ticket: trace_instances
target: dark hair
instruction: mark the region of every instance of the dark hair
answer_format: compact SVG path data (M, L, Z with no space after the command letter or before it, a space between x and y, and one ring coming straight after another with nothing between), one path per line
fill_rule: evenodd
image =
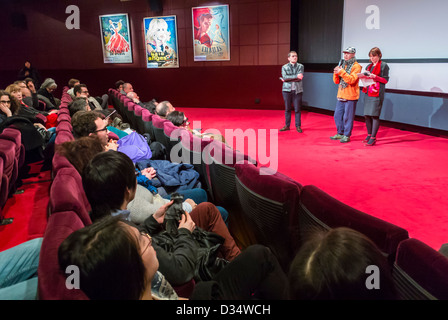
M119 217L108 216L90 225L76 231L69 235L60 245L58 251L58 260L61 271L65 273L67 267L73 265L78 267L80 272L79 287L91 300L137 300L141 298L146 287L145 274L146 270L140 252L140 247L138 241L125 225Z
M74 114L79 111L89 111L87 110L86 109L86 105L87 107L88 103L84 97L75 97L72 102L70 102L68 106L70 115L72 118Z
M1 96L5 95L9 97L10 101L11 101L10 108L12 115L17 115L20 110L21 107L18 100L8 92L4 90L0 90L0 96ZM4 113L0 110L0 111L3 115Z
M369 58L370 56L370 55L375 56L379 56L380 60L382 58L382 54L381 50L377 47L372 48L369 52Z
M75 83L80 82L78 79L75 79L73 78L69 80L68 84L69 88L73 88L75 85Z
M95 132L97 128L95 121L99 118L98 114L92 111L77 111L73 116L71 120L71 125L72 123L74 137L77 138L83 137Z
M170 113L169 113L166 119L172 122L175 126L179 127L180 126L184 123L184 113L179 111L174 111Z
M330 300L339 299L355 300L360 299L396 299L394 285L390 272L390 268L385 257L374 243L363 234L348 228L342 227L333 229L327 232L317 233L315 237L303 244L290 266L289 276L290 286L290 298L295 299ZM366 285L368 274L366 273L367 267L372 265L377 266L380 272L380 289L369 289Z
M99 153L104 151L103 145L99 139L95 134L91 136L82 137L75 140L62 143L55 146L55 151L60 154L66 157L81 175L86 165L93 157Z
M85 192L92 209L91 215L92 221L111 214L115 210L119 210L125 200L125 195L127 190L135 190L137 182L135 174L135 168L133 162L126 154L116 151L109 151L100 153L95 156L85 167L82 174L82 181Z
M119 89L120 85L123 85L125 82L122 80L117 80L119 81L115 82L115 88L118 89Z
M76 93L81 93L82 91L81 87L82 88L87 88L86 84L79 84L75 86L74 85L73 93L75 97L78 94Z

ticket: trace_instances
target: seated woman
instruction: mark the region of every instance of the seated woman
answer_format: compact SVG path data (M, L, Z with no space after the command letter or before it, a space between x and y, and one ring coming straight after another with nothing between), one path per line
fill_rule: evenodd
M156 241L158 254L161 262L161 271L173 285L179 285L190 281L193 277L204 280L202 273L198 275L198 267L205 267L199 260L209 254L211 261L211 266L222 266L220 258L230 261L239 255L240 251L215 206L210 203L202 203L196 206L191 212L191 217L186 211L182 219L192 219L193 224L197 223L201 229L196 229L193 234L170 235L165 231L164 218L166 213L173 201L162 206L139 227L152 235ZM120 216L125 220L129 220L130 211L128 209L129 202L133 200L135 196L137 185L134 165L131 159L123 153L115 151L98 153L84 168L82 176L82 181L85 192L92 209L91 214L92 221L111 215ZM215 272L207 267L203 275Z
M164 275L161 269L163 257L158 254L156 239L125 222L118 217L108 216L95 222L91 225L76 231L66 238L59 247L58 256L60 269L63 273L68 266L76 265L80 271L79 288L92 300L146 300L179 299L169 283L164 279ZM268 248L260 245L253 245L244 250L237 258L230 263L210 281L197 283L190 299L214 300L218 299L231 300L264 299L286 299L287 280L276 259ZM183 219L179 225L179 232L188 235L194 227L188 220Z
M317 232L313 238L301 246L290 267L289 276L291 299L319 300L363 300L396 299L396 293L387 260L378 248L371 240L361 233L352 229L341 227L325 232ZM372 271L369 271L369 267L377 268L377 279L371 277ZM376 282L377 287L372 285ZM371 282L368 278L374 279Z
M42 156L41 152L51 143L54 141L55 133L55 128L47 129L40 123L34 123L28 118L19 114L21 108L16 98L6 91L0 89L0 129L10 125L14 125L21 132L22 142L25 147L26 152L30 151L32 153L37 152L39 156Z
M18 102L20 107L17 112L18 115L25 117L29 119L34 123L42 123L47 129L49 128L56 127L57 123L57 116L58 110L53 110L49 112L44 111L40 111L31 106L24 103L23 98L22 91L20 85L13 84L8 86L5 90L6 91L16 98Z

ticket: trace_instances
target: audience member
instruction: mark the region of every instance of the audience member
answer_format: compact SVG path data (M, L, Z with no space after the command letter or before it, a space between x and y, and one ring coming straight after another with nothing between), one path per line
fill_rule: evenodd
M164 119L168 116L169 113L175 111L175 109L169 101L163 101L159 103L158 103L155 110L155 114Z
M125 95L126 95L130 92L133 92L134 91L133 87L131 83L125 82L124 84L123 82L122 89L121 93Z
M394 299L396 298L394 285L386 258L373 242L363 234L348 228L343 227L333 229L327 232L317 232L314 238L303 244L292 263L289 270L290 298L295 299L318 300L345 300ZM368 268L373 266L376 273L372 281L368 279L372 271Z
M91 111L91 109L87 99L83 97L77 97L73 99L73 101L68 104L69 112L70 112L70 116L73 117L76 112L81 111Z
M336 135L329 137L333 140L338 140L342 143L346 143L350 142L355 115L356 107L359 97L359 80L358 75L361 71L362 68L356 60L356 49L353 47L348 47L343 51L344 57L340 64L334 68L333 75L333 82L338 85L337 102L335 109L334 116L337 131Z
M23 102L23 98L22 91L19 85L13 84L9 86L4 90L11 94L12 97L18 101L19 107L17 110L16 114L20 116L24 117L28 119L34 123L39 123L43 125L48 129L56 126L57 122L57 116L58 110L56 109L52 110L49 112L44 111L40 111L32 107L27 105Z
M60 99L55 98L53 94L54 90L58 89L57 88L57 85L55 81L51 78L46 78L37 92L40 100L43 100L46 104L46 106L47 110L56 109L58 109L60 104Z
M139 227L155 237L157 245L156 249L161 263L161 271L172 284L179 285L190 281L193 277L199 266L206 268L211 273L207 266L208 260L200 262L198 258L206 258L202 254L210 255L210 259L216 259L215 253L219 253L222 258L232 261L240 252L215 206L210 203L201 203L192 210L191 215L185 212L186 222L193 226L196 222L203 230L198 230L191 234L184 234L172 235L164 231L164 216L172 202L163 205ZM91 216L93 221L109 215L121 216L124 220L129 220L130 211L128 209L129 202L133 200L135 196L137 185L134 165L128 156L120 152L109 151L97 154L84 168L82 178L84 189L92 209ZM196 253L199 245L203 249ZM216 252L215 252L217 244L221 244ZM175 252L174 256L167 252Z
M190 123L188 119L183 112L177 111L171 111L166 118L166 119L172 122L175 126L186 129L194 135L200 138L208 137L222 142L226 144L225 139L221 134L210 133L204 132L206 133L202 133L196 129L191 129L189 126Z
M116 217L109 216L99 220L91 225L76 231L66 238L60 246L58 252L58 259L61 271L65 271L68 266L75 265L81 269L80 288L91 300L145 300L178 299L177 295L172 288L164 279L161 269L163 258L157 250L156 239ZM287 281L276 259L268 248L260 245L254 245L246 249L211 281L202 282L196 285L193 295L189 298L207 300L282 299L286 298L285 291L287 287ZM179 232L187 237L194 226L190 221L183 218L179 225Z
M24 82L25 82L26 85L31 92L32 93L34 94L38 92L37 91L35 87L35 85L32 78L25 78Z
M67 92L73 100L75 98L74 89L75 86L80 84L80 80L72 78L72 79L69 80L68 85L69 88Z
M118 146L117 142L112 139L109 139L108 135L107 120L104 120L97 112L93 111L79 111L73 115L71 122L75 139L86 136L95 135L100 139L105 150L117 150Z
M40 250L42 243L42 238L40 237L22 243L9 249L0 252L0 300L33 300L37 299L37 272L39 261Z

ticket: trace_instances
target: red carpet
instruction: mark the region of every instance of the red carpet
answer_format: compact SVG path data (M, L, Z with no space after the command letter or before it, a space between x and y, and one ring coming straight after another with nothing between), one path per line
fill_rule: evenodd
M313 184L337 199L357 209L407 229L411 237L417 238L437 250L448 241L448 171L446 167L448 162L448 139L384 127L380 128L377 145L373 147L364 147L361 141L365 138L364 122L355 122L351 143L343 144L328 138L336 132L332 116L308 112L302 114L303 133L299 134L294 130L283 132L277 132L284 124L284 111L206 109L184 108L176 108L185 112L191 123L200 119L202 124L195 126L205 129L216 129L225 135L229 144L257 158L259 162L289 176L304 185ZM41 171L42 163L32 165L29 175L33 177L25 179L22 188L25 192L9 199L3 211L5 218L14 217L13 225L0 226L0 251L35 237L42 236L45 229L51 173L47 171ZM237 144L242 142L241 134L246 134L244 147ZM236 132L239 139L231 139L231 132ZM263 160L266 154L269 161Z
M371 148L363 146L362 141L366 136L364 122L355 122L351 143L344 144L328 139L336 133L332 116L308 112L302 112L302 127L304 131L301 135L294 130L283 132L276 131L284 125L284 112L269 110L230 110L181 108L176 110L184 111L191 122L200 119L202 130L213 128L225 135L225 129L241 129L248 137L252 131L258 133L257 129L266 129L268 150L270 138L278 134L278 171L294 179L303 185L315 185L337 199L357 209L407 229L411 238L416 238L438 250L442 244L448 242L448 177L448 139L400 130L387 127L380 127L377 144ZM253 144L248 146L247 137L244 152L264 155L264 140L259 149ZM227 141L229 145L237 146L235 141ZM263 137L262 132L256 136ZM273 129L273 135L268 134ZM271 161L276 159L271 155ZM272 148L274 155L276 150Z
M16 194L8 200L2 211L5 218L14 218L13 223L8 225L0 226L0 252L23 242L34 238L43 236L47 222L47 210L49 198L49 190L51 183L51 170L42 171L42 162L38 162L30 165L30 170L27 177L22 180L24 184L18 189L25 191L20 194Z

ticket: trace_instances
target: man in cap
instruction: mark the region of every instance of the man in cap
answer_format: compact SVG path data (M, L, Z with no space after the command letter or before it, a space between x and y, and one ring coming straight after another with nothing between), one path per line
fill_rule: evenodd
M334 83L338 85L337 102L334 114L334 118L337 130L337 134L331 137L332 140L338 140L342 143L350 142L350 137L352 132L357 102L358 101L360 92L358 82L359 80L358 75L362 69L361 65L357 62L355 56L357 50L353 47L348 47L343 52L344 58L334 70L333 79Z

